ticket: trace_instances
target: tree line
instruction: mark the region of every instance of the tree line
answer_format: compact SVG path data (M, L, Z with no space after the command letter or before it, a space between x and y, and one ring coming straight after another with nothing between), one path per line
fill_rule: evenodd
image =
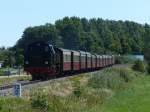
M104 53L111 53L128 54L136 52L137 53L143 53L144 42L144 38L147 36L146 33L146 27L150 27L147 25L142 25L134 22L126 21L122 21L104 20L99 18L97 19L94 18L89 20L85 18L71 17L66 17L64 18L56 21L55 24L48 23L44 25L26 28L23 34L21 39L19 39L15 47L18 48L24 49L29 43L39 40L48 41L52 44L58 47L62 47L68 49L78 50L82 50L91 52Z
M99 18L94 18L90 19L74 17L65 17L65 18L58 20L53 24L49 23L47 23L44 25L39 26L29 27L25 29L21 38L17 41L16 45L11 48L10 49L17 60L16 62L18 65L23 63L23 52L27 45L35 41L46 41L50 43L55 46L74 50L81 50L95 53L104 54L123 54L140 53L144 53L145 43L149 42L150 34L150 26L147 24L139 24L135 22L129 21L121 21L106 20ZM145 40L147 39L148 41Z

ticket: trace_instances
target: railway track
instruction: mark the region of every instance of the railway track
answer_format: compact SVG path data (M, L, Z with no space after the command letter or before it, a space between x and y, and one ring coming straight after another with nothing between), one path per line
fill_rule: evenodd
M46 82L51 80L61 80L61 79L65 79L66 77L71 77L78 74L72 74L72 75L68 75L68 76L62 76L62 77L53 78L49 80L41 81L41 80L35 80L35 81L19 81L15 83L20 83L22 86L25 86L25 85L36 84L36 83L40 83L40 82ZM0 86L0 91L2 91L2 90L8 90L8 89L12 89L14 84L7 84L7 85ZM117 65L110 66L114 68L125 68L129 66L128 64L117 64ZM91 71L91 72L96 72L96 71ZM102 69L106 69L106 68L103 68L101 69L102 70ZM107 68L110 68L110 67L107 67ZM86 72L85 72L86 73ZM79 74L79 73L78 73Z

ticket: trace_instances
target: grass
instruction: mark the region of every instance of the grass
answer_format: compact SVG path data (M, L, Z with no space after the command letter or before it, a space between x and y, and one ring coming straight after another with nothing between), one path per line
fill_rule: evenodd
M0 78L0 86L6 84L11 84L17 81L21 81L19 80L23 81L32 79L31 78L30 76L19 76L17 77L12 77Z
M129 88L125 90L119 91L110 99L105 102L102 106L102 107L98 109L102 110L99 112L149 112L150 98L150 76L146 76L146 75L144 76L139 76L130 84Z
M125 86L127 82L131 81L134 77L134 74L131 73L132 71L128 69L122 69L110 68L112 69L107 69L102 72L101 74L97 73L91 76L91 78L89 80L88 86L92 87L96 89L97 88L115 89L121 89Z
M1 86L5 84L11 84L17 81L21 81L19 80L23 81L27 80L31 80L31 76L24 76L26 75L22 76L21 75L25 74L23 73L22 71L20 75L21 76L10 75L8 78L5 74L5 71L8 70L8 68L0 68L0 86ZM13 70L12 71L16 69L10 68L9 68L9 70ZM14 77L13 78L13 76L14 76Z
M5 76L7 74L5 72L9 70L10 71L17 71L17 69L11 68L0 68L0 76Z
M5 73L3 72L7 69L0 68L0 76L4 76Z
M30 107L30 103L27 101L19 98L7 97L4 98L3 96L1 99L0 97L0 112L32 112L31 108L28 107Z
M129 68L125 69L121 68L112 68L108 69L98 72L92 73L76 76L62 80L52 82L48 86L44 87L33 88L29 93L29 96L21 98L0 98L0 112L143 112L149 112L150 98L150 77L144 73L136 72Z

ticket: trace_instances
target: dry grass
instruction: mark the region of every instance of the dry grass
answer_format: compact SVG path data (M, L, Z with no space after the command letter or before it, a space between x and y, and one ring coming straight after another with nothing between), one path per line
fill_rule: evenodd
M0 78L0 86L6 84L11 84L15 82L20 81L31 80L31 76L19 76L15 77L8 77Z
M113 69L109 69L98 72L88 74L84 74L72 77L67 78L63 80L54 81L50 81L47 85L33 88L26 90L23 93L24 98L22 99L20 105L17 101L13 103L18 103L18 110L12 111L13 112L20 112L19 109L23 112L86 112L90 112L90 110L95 109L102 106L105 102L105 101L110 99L115 96L117 91L122 91L127 88L128 84L134 80L136 76L134 72L130 69L121 69L111 68ZM24 105L28 108L27 110L29 111L23 111L19 108L22 104L26 104ZM98 112L100 110L98 110L94 112ZM2 110L3 110L3 106L2 105ZM10 101L9 103L12 105ZM8 102L7 99L6 102Z

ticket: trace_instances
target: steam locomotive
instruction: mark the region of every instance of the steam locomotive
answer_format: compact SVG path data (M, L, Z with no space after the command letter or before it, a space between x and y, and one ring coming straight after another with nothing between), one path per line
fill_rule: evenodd
M112 55L102 55L92 54L88 52L81 51L77 51L59 48L54 47L50 44L49 43L40 41L41 42L35 42L31 44L30 43L25 51L24 58L24 70L28 73L32 75L32 79L34 80L41 79L48 79L52 77L62 76L65 74L69 74L81 72L86 72L94 70L96 70L113 65L115 62L115 57Z

